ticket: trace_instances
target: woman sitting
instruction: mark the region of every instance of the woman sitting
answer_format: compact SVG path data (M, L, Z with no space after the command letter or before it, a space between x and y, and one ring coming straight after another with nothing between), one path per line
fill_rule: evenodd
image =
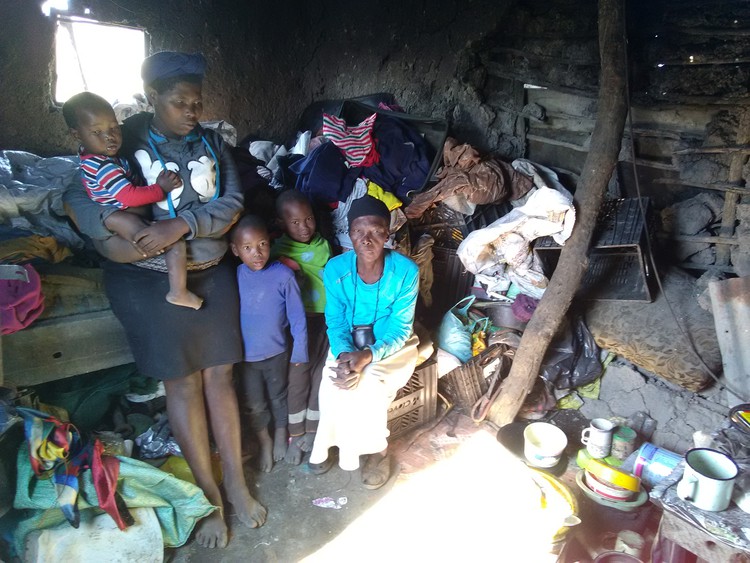
M384 485L390 477L390 460L387 454L387 411L397 392L410 378L416 366L418 338L412 333L418 289L418 268L412 260L383 247L389 236L390 214L384 203L370 196L364 196L353 203L348 214L349 233L355 250L331 259L325 267L323 278L327 297L325 312L330 349L324 370L319 395L320 421L310 459L310 470L317 475L329 470L333 462L328 449L338 445L340 467L345 470L356 470L360 465L360 456L367 456L362 469L362 482L366 488L376 489Z
M64 196L80 229L95 240L96 249L108 259L104 264L104 284L113 311L123 326L139 372L164 381L170 426L198 484L216 510L201 523L196 536L199 543L207 547L224 547L228 540L222 496L212 472L209 439L209 424L222 460L225 492L240 521L251 528L263 525L267 511L249 492L242 466L238 403L232 379L232 365L243 359L239 320L239 302L234 265L224 259L228 246L224 234L243 210L243 198L237 172L228 148L217 133L204 130L198 123L203 111L202 84L205 63L203 56L161 51L144 60L142 68L145 89L155 114L141 113L126 120L123 126L123 156L132 158L149 184L165 169L179 173L183 187L170 193L155 212L167 215L159 221L147 222L138 215L93 203L80 185L69 188ZM163 251L183 237L187 240L188 287L206 301L199 310L174 306L162 298L169 289ZM138 222L132 252L122 252L108 243L113 234L133 232L133 221Z

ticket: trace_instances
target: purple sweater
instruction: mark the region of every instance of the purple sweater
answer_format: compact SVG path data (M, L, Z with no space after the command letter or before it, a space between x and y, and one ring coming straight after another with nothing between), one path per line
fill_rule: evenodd
M299 289L292 270L279 262L272 262L261 271L253 271L243 264L238 267L237 274L241 306L240 313L241 329L244 346L244 361L261 361L277 355L288 349L287 330L289 326L293 339L290 363L308 362L306 317Z

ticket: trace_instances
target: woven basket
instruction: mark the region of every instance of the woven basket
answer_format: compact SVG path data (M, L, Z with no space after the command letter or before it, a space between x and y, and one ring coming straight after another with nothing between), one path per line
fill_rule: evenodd
M478 355L473 357L467 362L451 371L439 380L441 390L456 408L467 414L471 412L476 402L487 392L488 383L484 376L484 368L491 362L505 353L509 347L504 344L493 344Z

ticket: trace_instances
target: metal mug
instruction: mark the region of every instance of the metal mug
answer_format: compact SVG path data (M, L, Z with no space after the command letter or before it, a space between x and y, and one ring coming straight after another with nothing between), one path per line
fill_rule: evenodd
M707 448L696 448L688 451L685 456L685 470L676 490L677 495L682 499L690 502L696 507L704 510L717 512L725 510L729 505L732 495L735 480L739 472L738 466L731 457L719 451Z
M590 426L583 430L581 436L581 442L585 445L590 456L595 459L601 459L609 456L611 450L612 438L612 433L615 425L607 419L603 418L596 418L590 421Z

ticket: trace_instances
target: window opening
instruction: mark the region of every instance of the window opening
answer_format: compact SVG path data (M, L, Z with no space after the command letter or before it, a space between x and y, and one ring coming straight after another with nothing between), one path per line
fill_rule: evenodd
M73 95L82 91L93 92L107 99L110 103L131 101L134 96L141 93L143 89L140 79L140 67L146 53L146 41L145 32L141 29L102 23L81 18L65 16L57 18L55 38L56 64L56 79L54 87L54 98L57 103L63 103Z

